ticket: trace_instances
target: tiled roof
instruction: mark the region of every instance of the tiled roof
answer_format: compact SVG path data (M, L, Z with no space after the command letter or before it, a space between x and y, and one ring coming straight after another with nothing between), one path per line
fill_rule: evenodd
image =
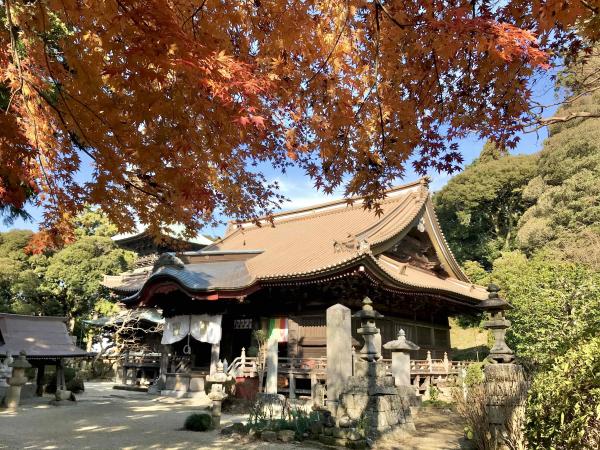
M379 217L374 211L364 209L361 201L355 201L351 207L344 200L309 209L305 208L296 212L284 213L275 217L274 225L265 222L262 226L245 224L205 250L264 249L264 252L247 261L249 271L257 278L276 278L316 272L339 265L354 258L366 249L387 239L392 235L403 232L415 219L421 211L427 198L427 190L417 183L391 192L381 205L383 212Z
M395 286L405 289L445 293L474 300L487 299L486 289L471 284L452 256L437 222L426 184L421 181L390 190L381 204L381 215L364 208L361 199L353 199L352 203L343 200L278 214L257 224L249 223L230 225L224 238L198 252L188 252L178 255L185 264L182 269L171 266L160 267L147 281L139 278L129 286L129 292L141 289L143 285L161 277L169 277L191 291L241 290L260 283L307 278L332 273L365 263ZM382 254L402 239L414 227L428 233L445 272L444 276L407 264L400 263Z

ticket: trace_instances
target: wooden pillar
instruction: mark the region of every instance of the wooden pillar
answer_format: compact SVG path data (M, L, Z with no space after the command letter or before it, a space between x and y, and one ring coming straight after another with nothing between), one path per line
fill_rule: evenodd
M36 383L36 395L41 397L43 395L44 385L45 363L42 362L37 368Z
M216 373L217 365L219 361L220 353L220 343L216 343L218 344L212 344L211 349L211 356L210 367L209 371L210 375L214 375Z
M171 349L171 345L161 345L161 353L160 362L159 375L158 386L159 390L164 390L166 385L166 381L167 375L169 368L169 354Z
M295 389L295 376L294 372L295 368L294 358L290 358L289 379L289 397L290 399L294 399L296 398Z
M66 386L64 370L64 360L61 358L56 361L56 386L57 390L66 390Z

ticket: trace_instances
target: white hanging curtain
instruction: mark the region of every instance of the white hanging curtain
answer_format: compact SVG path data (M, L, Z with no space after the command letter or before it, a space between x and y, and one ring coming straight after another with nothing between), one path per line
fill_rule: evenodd
M190 324L190 315L181 315L165 319L165 322L163 334L161 341L161 344L172 344L181 340L185 338L189 334Z
M201 315L192 315L190 333L192 337L201 342L205 342L211 344L217 344L221 341L222 333L221 323L222 319L222 315L210 315L205 314Z
M217 344L221 341L222 331L221 327L222 315L210 315L204 314L202 315L183 315L166 318L163 334L161 341L162 344L172 344L183 339L189 334L195 339L201 342L205 342L211 344Z

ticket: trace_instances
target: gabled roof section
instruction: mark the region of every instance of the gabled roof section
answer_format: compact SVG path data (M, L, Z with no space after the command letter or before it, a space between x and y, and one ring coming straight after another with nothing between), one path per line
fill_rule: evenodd
M342 200L278 214L273 217L273 225L264 219L259 227L252 223L245 223L235 228L230 228L223 239L202 251L261 248L265 251L247 262L249 271L258 278L275 278L308 274L341 265L365 252L378 254L401 240L410 229L421 225L430 236L440 259L449 276L468 282L449 249L437 222L430 199L426 181L422 180L390 190L381 204L382 214L378 216L374 211L365 209L360 198L354 199L352 204Z

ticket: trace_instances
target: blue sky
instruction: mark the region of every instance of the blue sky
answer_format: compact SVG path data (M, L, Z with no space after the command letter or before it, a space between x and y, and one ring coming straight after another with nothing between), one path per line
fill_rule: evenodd
M281 174L267 166L264 171L267 178L279 181L282 193L291 201L284 206L284 210L297 208L341 198L341 191L328 197L315 189L310 179L299 169L288 170L286 174ZM542 129L537 133L528 133L519 135L521 139L513 154L529 154L540 150L543 142L547 135L546 129ZM552 104L556 102L555 94L550 79L550 73L546 73L536 80L533 86L534 98L542 104ZM463 156L465 166L472 162L479 154L484 142L471 137L467 137L459 142L460 151ZM28 206L27 211L35 218L33 222L18 220L9 228L0 221L0 231L5 231L10 228L30 229L37 230L39 222L42 218L41 209ZM451 176L445 173L429 172L432 181L430 188L434 191L438 190L447 183ZM408 166L404 180L398 180L398 184L414 181L420 177ZM83 160L83 167L78 177L82 181L91 176L91 166ZM213 235L222 235L226 225L222 225L215 228L204 228L202 233ZM552 108L545 112L546 116L554 113Z

